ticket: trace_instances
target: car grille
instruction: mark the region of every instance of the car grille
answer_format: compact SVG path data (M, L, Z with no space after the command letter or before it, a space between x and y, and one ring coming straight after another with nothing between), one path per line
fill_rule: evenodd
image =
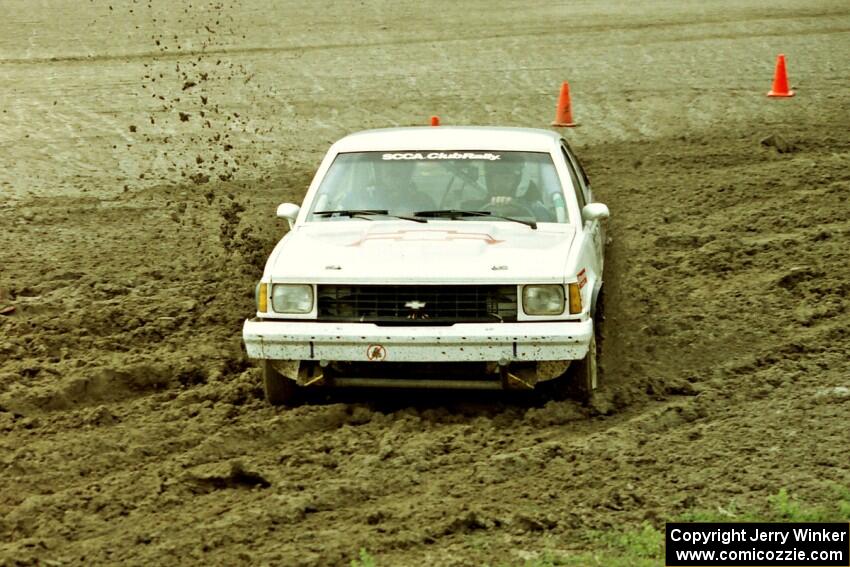
M409 325L413 324L436 325L469 322L504 322L517 320L517 287L513 285L503 286L487 285L318 285L318 321L365 322L390 325Z

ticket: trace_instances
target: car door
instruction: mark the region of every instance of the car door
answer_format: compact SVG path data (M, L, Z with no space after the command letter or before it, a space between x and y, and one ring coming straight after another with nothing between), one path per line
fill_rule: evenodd
M583 208L586 204L594 202L589 180L587 175L580 163L569 147L566 141L562 140L562 150L566 158L574 184L578 185L580 195L578 195L580 207ZM584 223L585 229L591 233L594 244L594 252L598 259L601 267L604 260L604 228L600 222L596 221Z
M585 243L586 249L582 251L582 257L587 269L593 273L587 276L592 280L593 286L592 300L594 303L602 283L602 273L604 265L604 230L599 220L589 220L582 223L582 229L586 236ZM592 201L592 194L590 190L588 178L566 143L562 141L561 148L573 184L580 209Z

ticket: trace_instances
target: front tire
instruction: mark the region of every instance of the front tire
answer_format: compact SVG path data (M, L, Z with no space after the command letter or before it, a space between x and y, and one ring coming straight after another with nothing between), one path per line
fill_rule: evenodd
M565 373L554 379L544 382L540 386L545 397L559 401L570 399L588 405L598 384L597 346L595 332L591 337L587 355L582 359L571 362Z
M298 385L292 380L284 376L274 368L271 360L263 360L262 365L264 388L266 400L272 405L290 407L296 405L299 399L300 389Z
M572 392L572 397L585 404L589 403L598 385L598 363L597 354L596 328L591 336L588 352L584 359L577 361L569 371L570 385Z
M602 288L597 297L592 311L593 331L588 348L588 352L582 360L574 361L564 375L552 381L553 394L555 399L562 400L567 398L575 400L585 405L590 403L594 393L599 386L599 369L598 362L600 349L598 341L602 336L602 323L604 319L603 308L604 288Z

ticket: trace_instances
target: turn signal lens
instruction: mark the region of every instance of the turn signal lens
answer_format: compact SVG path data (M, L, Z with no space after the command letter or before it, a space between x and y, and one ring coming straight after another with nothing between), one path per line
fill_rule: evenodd
M268 312L268 283L259 283L256 289L256 301L258 312Z
M577 314L582 312L581 292L578 283L568 283L569 305L569 309L571 314Z

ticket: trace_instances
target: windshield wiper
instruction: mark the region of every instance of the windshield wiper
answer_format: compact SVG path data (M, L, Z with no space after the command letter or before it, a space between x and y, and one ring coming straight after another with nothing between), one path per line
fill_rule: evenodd
M511 217L496 215L488 211L459 210L457 209L445 209L443 210L432 210L420 211L413 213L416 217L433 218L448 218L454 220L472 217L483 217L496 218L519 223L528 226L533 229L537 229L537 223L534 221L528 221Z
M397 215L389 214L388 210L368 209L347 209L342 210L317 211L313 214L323 216L332 216L336 215L352 217L361 217L370 220L369 216L375 215L384 216L416 222L423 223L429 222L424 218L417 218L409 216Z

